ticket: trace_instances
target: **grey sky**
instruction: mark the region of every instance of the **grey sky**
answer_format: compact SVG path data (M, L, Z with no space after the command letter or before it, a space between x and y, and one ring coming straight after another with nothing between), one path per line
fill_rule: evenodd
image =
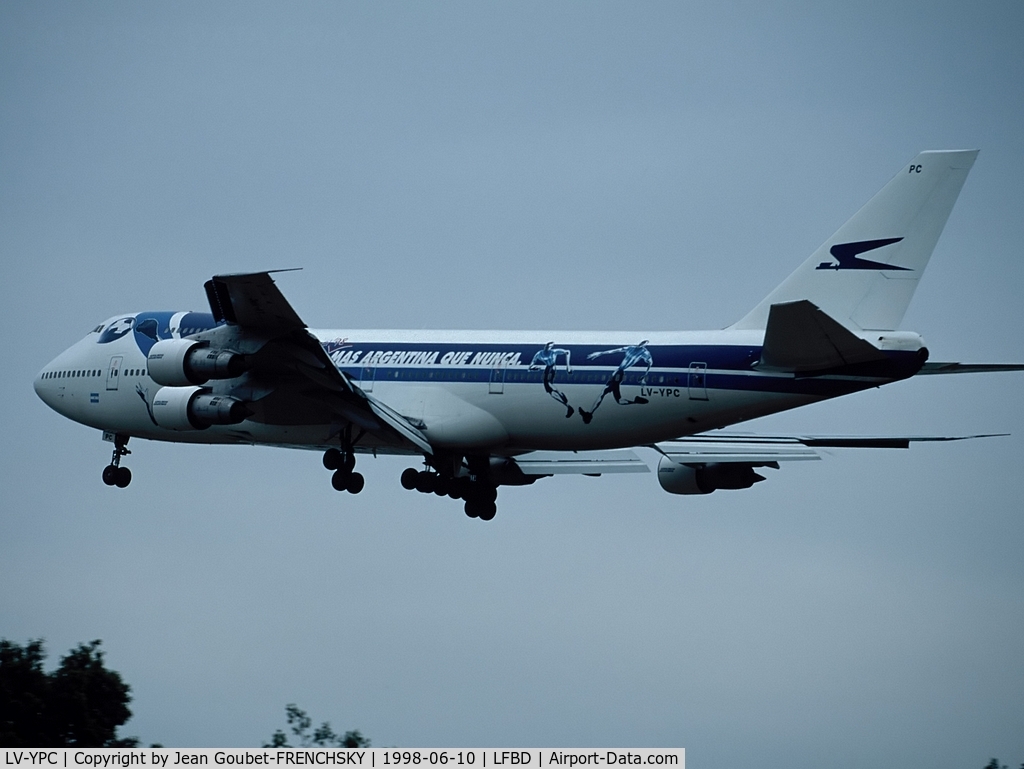
M1024 761L1023 423L1020 375L924 378L750 424L754 431L942 434L1011 431L1011 438L837 456L776 472L755 489L691 498L666 495L652 476L553 479L500 493L498 517L488 525L467 519L456 504L399 488L400 459L361 460L368 487L358 498L335 493L317 455L264 448L192 447L132 442L133 486L120 493L99 482L110 451L95 432L58 417L33 395L31 379L45 363L105 318L123 311L206 308L201 283L216 272L302 266L278 282L305 322L320 327L685 329L723 327L741 317L921 149L982 148L903 326L923 333L936 360L1023 361L1024 7L1019 2L958 4L400 3L4 3L0 10L0 295L9 319L3 336L0 550L0 637L45 637L53 659L77 642L102 637L110 663L133 685L135 716L124 732L173 746L255 745L282 724L287 701L340 728L360 728L379 745L686 746L691 766L981 766L994 754L1013 765Z

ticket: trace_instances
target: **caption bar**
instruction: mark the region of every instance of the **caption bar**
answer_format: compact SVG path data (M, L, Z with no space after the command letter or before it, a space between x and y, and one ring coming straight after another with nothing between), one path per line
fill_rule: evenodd
M180 769L189 766L258 767L336 766L383 767L445 767L469 769L505 768L516 769L634 766L685 768L685 749L567 749L488 749L300 748L225 749L110 748L69 749L47 750L4 750L3 767L87 767L91 769L126 769L137 766Z

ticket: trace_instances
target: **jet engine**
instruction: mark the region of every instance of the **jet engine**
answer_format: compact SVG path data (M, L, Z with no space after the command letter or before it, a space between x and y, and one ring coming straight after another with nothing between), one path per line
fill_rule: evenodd
M741 489L748 488L766 479L753 470L753 465L738 463L709 463L694 466L675 462L668 457L661 457L658 468L658 480L664 491L675 494L707 494L719 489Z
M158 384L175 387L204 384L211 379L230 379L238 376L246 370L247 362L245 356L239 353L209 347L207 342L185 339L169 339L156 342L152 347L148 355L149 376Z
M231 396L215 395L203 388L196 386L186 387L162 387L155 394L153 404L153 418L160 427L175 430L201 430L213 425L226 425L237 424L245 420L252 413L245 403Z

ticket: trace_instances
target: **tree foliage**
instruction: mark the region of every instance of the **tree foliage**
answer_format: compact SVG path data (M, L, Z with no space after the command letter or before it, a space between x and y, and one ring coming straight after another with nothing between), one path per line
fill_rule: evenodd
M362 735L359 730L348 731L341 735L335 733L328 722L324 722L311 732L312 720L305 711L294 704L287 704L286 709L287 722L291 732L299 742L298 747L325 747L332 746L348 748L371 747L370 740ZM293 747L288 744L288 737L283 730L277 729L269 742L262 747Z
M43 662L46 656L42 640L30 641L24 646L0 638L0 747L129 747L139 744L136 738L118 738L115 731L130 718L130 688L117 672L105 668L99 640L81 644L63 657L57 669L50 673L43 671Z

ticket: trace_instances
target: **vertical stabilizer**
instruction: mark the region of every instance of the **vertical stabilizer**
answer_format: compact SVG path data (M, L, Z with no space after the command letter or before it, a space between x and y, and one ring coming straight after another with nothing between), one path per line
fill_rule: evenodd
M895 177L766 298L731 328L738 329L762 329L766 326L771 306L779 303L808 300L841 324L855 330L895 330L901 321L969 171L979 150L923 151Z

